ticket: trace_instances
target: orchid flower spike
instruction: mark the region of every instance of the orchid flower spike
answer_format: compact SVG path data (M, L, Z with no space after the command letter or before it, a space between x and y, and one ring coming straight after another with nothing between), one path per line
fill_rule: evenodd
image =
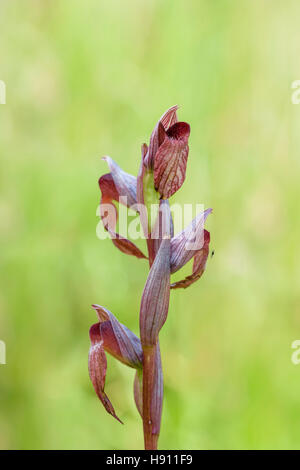
M89 374L96 393L107 412L121 422L116 413L104 390L107 370L107 353L126 365L136 370L134 382L134 397L137 408L143 422L145 449L156 449L160 431L163 396L163 375L159 341L159 334L167 319L171 290L188 287L197 281L203 274L209 254L210 234L204 227L206 220L212 209L208 209L198 214L184 230L174 236L173 221L170 208L169 200L181 187L185 180L189 146L190 126L185 122L179 122L177 116L178 105L168 109L157 122L150 136L149 145L143 143L139 171L137 177L130 175L123 170L108 156L104 157L110 171L99 178L99 185L101 193L100 214L105 229L109 234L115 246L122 252L140 259L148 259L149 271L141 298L139 318L140 338L118 321L110 311L99 305L92 305L98 316L98 321L90 329ZM136 211L145 235L147 246L147 256L130 240L116 232L118 216L116 202ZM180 281L172 282L170 276L187 264L193 258L192 273ZM154 219L149 215L154 211Z

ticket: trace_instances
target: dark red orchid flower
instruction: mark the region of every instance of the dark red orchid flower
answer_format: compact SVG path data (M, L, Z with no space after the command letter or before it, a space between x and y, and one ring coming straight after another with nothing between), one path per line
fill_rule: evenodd
M107 363L105 352L110 354L121 362L131 367L141 371L143 356L141 343L138 337L126 327L120 323L107 309L98 305L92 305L98 314L99 322L93 325L90 329L91 348L89 354L89 374L95 390L100 400L107 411L119 421L122 422L117 416L112 405L104 391Z
M100 203L100 213L104 227L109 233L113 242L118 249L124 253L135 256L138 258L147 258L135 244L121 235L115 232L115 227L117 222L118 214L116 207L112 201L121 202L119 203L125 204L129 207L133 207L137 203L136 196L136 178L129 174L124 172L110 157L104 157L108 163L111 170L111 172L100 177L99 181L99 185L102 195Z
M186 122L178 122L176 105L165 112L156 125L151 135L149 145L143 144L140 168L137 178L125 172L109 157L104 157L111 171L99 179L101 194L100 209L101 219L115 246L124 253L143 259L148 259L150 268L141 299L139 320L140 328L140 340L136 335L123 325L105 308L97 305L93 306L98 315L99 322L93 325L90 330L91 345L89 357L89 370L92 383L99 398L108 412L120 421L104 390L107 366L106 353L108 353L129 367L136 369L134 384L134 395L136 406L143 420L145 449L156 449L160 428L163 397L163 379L159 341L159 333L167 319L171 289L186 288L199 279L204 272L209 252L210 234L204 227L205 220L212 210L208 209L198 214L184 230L174 236L172 218L168 199L178 191L185 180L187 160L189 151L188 142L191 127ZM118 213L116 202L135 210L140 219L147 244L148 257L130 240L116 232ZM192 273L183 280L172 283L169 277L188 263L193 258ZM156 207L154 220L149 216L153 206Z

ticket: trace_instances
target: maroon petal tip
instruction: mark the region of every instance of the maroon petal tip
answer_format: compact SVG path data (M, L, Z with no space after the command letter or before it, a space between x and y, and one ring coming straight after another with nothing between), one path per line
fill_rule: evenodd
M190 126L188 123L184 122L178 122L174 124L167 130L167 133L168 137L178 140L187 140L190 134Z

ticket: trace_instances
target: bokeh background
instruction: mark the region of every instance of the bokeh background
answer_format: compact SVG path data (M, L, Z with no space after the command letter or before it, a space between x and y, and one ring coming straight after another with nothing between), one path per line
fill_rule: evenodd
M132 398L133 371L109 358L106 390L125 425L121 425L108 416L96 398L88 377L87 360L89 346L88 329L97 320L90 305L97 302L109 308L123 322L138 334L139 303L148 268L147 263L122 254L108 241L100 241L96 236L99 176L108 170L100 157L107 153L127 171L137 174L141 143L147 141L158 118L171 104L180 104L179 118L191 124L190 152L186 183L171 202L203 203L214 210L207 223L215 252L201 281L187 289L172 292L169 317L160 335L165 381L165 392L160 449L299 448L300 398L300 367L291 363L291 343L300 337L299 172L300 107L291 103L291 83L299 77L299 2L256 0L188 0L125 0L100 1L96 0L0 0L0 77L7 85L7 103L0 106L0 276L0 339L7 343L7 365L0 365L0 448L17 449L131 449L143 447L142 426Z

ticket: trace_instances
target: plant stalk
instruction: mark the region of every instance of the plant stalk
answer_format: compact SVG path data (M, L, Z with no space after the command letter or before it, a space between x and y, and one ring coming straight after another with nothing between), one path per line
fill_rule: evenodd
M143 422L144 438L145 450L157 450L158 434L153 434L152 429L152 415L151 411L154 381L155 361L156 353L156 345L151 347L145 347L143 350Z

